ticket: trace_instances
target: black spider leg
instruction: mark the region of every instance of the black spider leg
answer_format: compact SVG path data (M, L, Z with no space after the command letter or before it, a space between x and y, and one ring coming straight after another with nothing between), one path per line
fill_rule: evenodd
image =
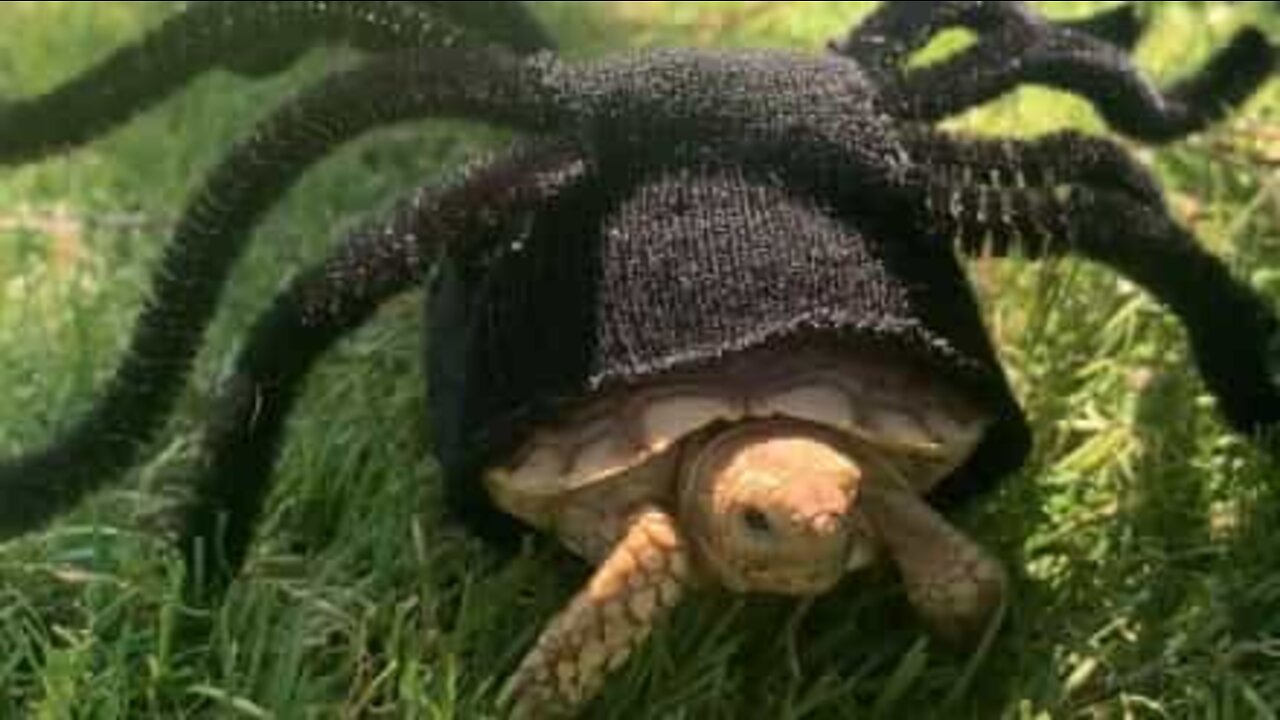
M965 204L965 208L979 213L979 219L986 219L995 209L994 203L1018 198L1018 190L1046 191L1071 186L1085 186L1126 193L1136 201L1161 210L1164 206L1163 190L1148 171L1133 161L1123 147L1113 142L1074 131L1063 131L1042 136L1032 141L959 137L922 126L909 126L902 129L900 136L910 149L910 154L922 171L927 168L932 188L969 188L966 192L980 201L975 204ZM992 238L1002 238L1002 226L996 225Z
M414 2L408 4L422 6L425 10L439 12L462 27L482 29L486 37L515 52L522 53L555 50L558 45L548 30L530 10L526 3L509 0L470 0L463 2L445 0L437 2Z
M852 58L888 82L899 82L912 55L921 50L941 31L954 27L963 27L978 32L987 32L1002 25L1009 10L984 0L900 2L890 1L882 4L842 39L831 43L830 50ZM1054 24L1058 27L1089 35L1106 42L1129 49L1136 45L1144 29L1143 22L1132 3L1079 20ZM1021 8L1014 8L1013 12L1026 12Z
M1155 142L1170 141L1205 128L1251 96L1275 71L1279 54L1262 32L1252 27L1241 31L1201 71L1164 90L1157 89L1135 67L1123 49L1071 27L1051 24L1020 2L891 3L837 48L876 69L887 110L900 118L931 123L1000 97L1022 84L1041 84L1081 95L1091 100L1110 126L1133 137ZM952 59L905 72L901 67L905 52L927 39L927 32L954 25L969 27L980 33L977 44ZM904 32L905 42L875 42L891 29Z
M405 22L416 23L425 28L438 24L441 19L454 23L459 28L478 32L482 38L516 52L527 53L555 49L555 42L525 4L508 0L481 1L471 0L467 2L400 2ZM234 72L251 77L264 77L283 71L309 49L313 42L305 37L273 37L271 41L255 46L250 52L225 59L221 64ZM391 47L362 47L369 51L387 50Z
M1127 50L1132 51L1141 39L1146 25L1133 4L1127 4L1077 20L1054 23L1067 30L1090 36L1096 39Z
M1267 300L1235 278L1223 262L1208 252L1171 217L1151 178L1115 144L1071 132L1030 142L959 139L937 133L908 141L921 165L915 185L931 220L927 232L955 239L965 253L1002 256L1017 252L1032 258L1076 254L1114 269L1142 287L1176 315L1185 328L1198 368L1229 424L1247 435L1274 428L1280 421L1280 324ZM933 162L967 171L967 177L937 175L926 169Z
M252 74L268 74L285 68L301 51L322 43L345 44L368 51L506 43L521 51L541 50L549 40L521 2L488 2L489 15L453 7L461 3L284 1L260 2L201 2L174 16L136 42L118 50L97 65L45 94L22 100L0 100L0 165L25 163L92 140L184 87L199 75L221 66Z
M501 241L511 221L535 210L579 176L586 165L567 147L548 142L482 167L450 188L424 190L396 208L387 222L349 237L332 256L291 283L257 321L220 397L205 439L205 463L195 481L195 496L185 515L181 544L187 560L189 591L203 601L217 596L240 568L271 483L271 473L288 416L303 380L315 362L346 334L362 325L385 301L423 281L440 253L489 241Z
M430 117L468 117L537 132L550 112L540 94L536 71L510 57L491 53L448 51L422 52L370 63L324 82L284 107L222 161L187 208L161 260L150 297L139 318L125 356L98 403L62 436L46 448L0 462L0 539L34 529L130 466L167 416L182 385L229 274L256 223L309 166L343 144L374 129L399 122Z

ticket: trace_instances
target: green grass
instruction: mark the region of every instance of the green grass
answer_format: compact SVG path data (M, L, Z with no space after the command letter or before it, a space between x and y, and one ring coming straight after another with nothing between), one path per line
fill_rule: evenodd
M1036 425L1039 449L1025 470L958 520L1008 561L1016 579L1010 623L983 658L951 653L924 638L889 572L856 577L805 615L795 639L801 672L788 669L785 637L794 609L786 602L707 597L690 602L616 679L592 712L616 718L1275 718L1280 716L1280 465L1224 429L1189 364L1178 325L1135 288L1089 266L1063 261L1040 267L986 262L971 266L1010 373ZM546 548L507 563L442 518L435 470L425 449L417 298L397 302L323 364L293 422L274 497L248 571L217 618L207 646L177 643L179 565L149 521L166 506L166 488L189 458L216 379L233 357L239 331L287 276L318 257L340 232L402 191L499 142L495 135L452 126L393 130L359 143L314 171L271 216L239 271L180 412L139 472L43 533L0 547L0 717L465 718L489 716L497 688L545 619L572 593L584 569ZM84 410L111 369L147 288L149 268L185 198L223 149L284 94L350 58L319 52L284 77L256 84L215 75L99 143L61 158L0 174L0 453L7 455L45 439ZM1280 82L1212 133L1143 156L1160 174L1183 221L1251 283L1280 300ZM578 55L654 45L819 47L868 10L868 2L550 2L538 8ZM0 97L48 88L171 12L170 3L0 3ZM1261 20L1280 38L1280 22L1258 10L1225 11L1208 3L1150 3L1157 25L1138 57L1156 76L1169 79L1195 66L1245 18ZM1104 130L1086 103L1048 91L1027 90L955 122L976 132L1030 135L1065 126ZM1075 14L1105 3L1052 3L1055 14Z

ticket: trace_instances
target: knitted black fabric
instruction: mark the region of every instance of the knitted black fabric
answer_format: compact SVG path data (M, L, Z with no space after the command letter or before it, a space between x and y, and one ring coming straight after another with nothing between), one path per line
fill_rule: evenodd
M431 353L432 416L441 426L435 435L455 506L485 536L510 528L485 499L478 474L557 412L603 389L623 387L750 349L820 343L838 348L871 344L894 349L948 377L1001 418L992 440L943 490L947 497L965 498L1020 464L1028 448L1028 432L990 347L967 283L946 243L910 235L910 228L862 207L857 215L838 212L768 176L728 166L674 168L609 188L594 178L535 218L527 235L489 255L449 259L435 288Z
M901 183L910 161L896 134L897 122L880 107L878 92L856 65L836 57L815 57L774 52L666 50L581 64L564 64L546 56L539 79L555 124L581 137L605 176L612 178L644 168L726 161L750 165L784 177L789 185L834 197L886 193Z

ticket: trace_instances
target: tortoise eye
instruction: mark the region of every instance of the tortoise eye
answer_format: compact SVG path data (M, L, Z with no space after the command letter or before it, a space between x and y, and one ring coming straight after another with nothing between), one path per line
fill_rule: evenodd
M772 534L773 528L766 514L756 508L752 507L746 509L742 514L741 519L745 528L751 532L756 534L767 535Z

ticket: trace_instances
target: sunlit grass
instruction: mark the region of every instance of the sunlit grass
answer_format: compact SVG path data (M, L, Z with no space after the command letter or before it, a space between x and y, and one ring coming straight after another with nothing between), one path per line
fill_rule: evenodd
M1178 326L1137 289L1084 264L1061 262L1044 267L980 262L972 267L993 331L1037 430L1038 452L1025 470L959 520L1007 560L1016 578L1011 622L980 665L925 640L890 572L857 577L806 615L795 640L801 672L788 668L786 631L794 619L790 603L714 596L692 601L610 686L595 713L614 718L1051 718L1067 717L1276 718L1280 707L1280 467L1221 425L1189 364ZM473 718L493 714L492 696L542 623L573 590L583 568L548 548L509 563L443 519L426 443L417 298L400 301L323 364L293 422L275 496L249 570L219 615L208 644L182 643L174 636L180 568L149 522L191 450L210 390L234 353L239 330L291 273L321 255L341 230L498 139L453 126L391 131L351 147L310 175L271 216L238 274L182 410L139 473L45 533L0 548L0 718L228 717L243 718L378 717ZM113 364L147 287L149 268L185 198L222 150L289 90L348 60L342 53L317 53L281 79L251 83L218 74L92 147L28 168L0 171L0 452L7 455L46 438L84 409ZM1177 146L1140 152L1166 183L1178 217L1252 282L1280 301L1280 85L1276 83L1224 126ZM548 2L538 7L577 55L668 45L818 49L870 9L870 2ZM0 97L49 87L165 16L171 3L0 3ZM1213 3L1147 3L1157 22L1138 57L1157 76L1171 79L1192 68L1246 19L1262 20L1280 38L1280 22L1258 7L1225 11ZM1057 93L1029 89L951 123L970 131L1032 135L1063 127L1103 128L1087 104ZM1112 3L1051 3L1054 15L1079 15Z

